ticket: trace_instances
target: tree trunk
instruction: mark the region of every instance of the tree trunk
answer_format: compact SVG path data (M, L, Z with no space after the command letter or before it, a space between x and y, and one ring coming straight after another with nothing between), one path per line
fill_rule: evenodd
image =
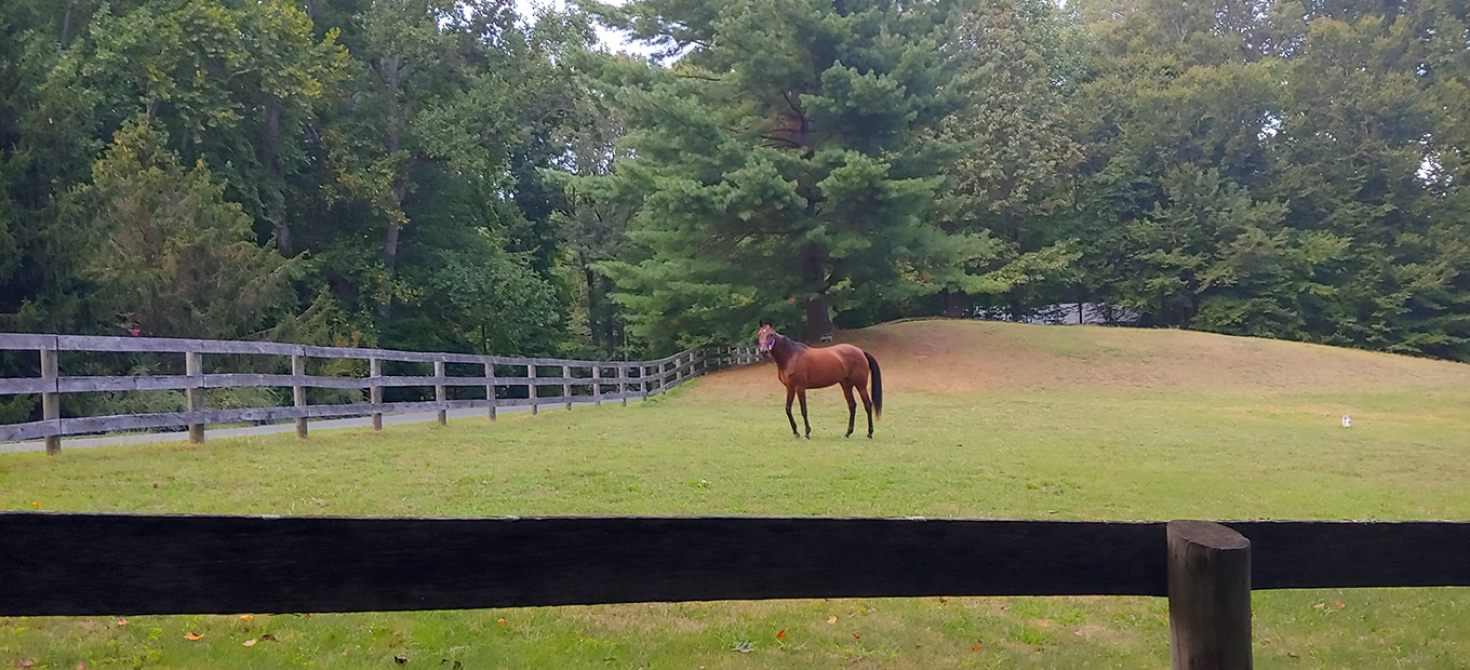
M386 137L385 148L390 156L398 151L401 145L401 117L396 94L399 86L399 59L395 56L383 59L381 75L388 107L386 122ZM389 218L383 250L384 265L389 281L393 279L401 229L402 204L406 189L403 174L396 174L390 186L391 196ZM384 298L379 311L381 317L386 318L390 312L392 299L391 293Z
M943 305L944 315L948 318L953 318L957 319L965 317L969 307L968 295L958 291L946 291L943 298L944 306Z
M801 255L802 275L805 284L811 292L807 298L805 307L806 311L807 342L815 342L831 338L832 326L829 313L830 302L826 293L827 288L823 254L815 244L808 244L803 247Z
M64 49L69 46L70 39L72 11L74 4L74 0L68 0L65 9L59 39L60 46Z
M599 328L597 304L597 279L591 268L584 265L583 269L587 294L587 308L589 332L592 346L597 347L601 346L602 338L599 337Z
M806 317L808 338L809 342L825 341L831 338L832 332L832 324L829 314L830 301L824 292L812 294L806 301Z
M275 235L278 247L283 256L290 257L294 255L290 227L285 204L285 179L280 157L281 139L280 116L281 106L279 100L271 96L265 103L266 137L263 146L264 158L263 162L269 174L272 191L266 199L267 215L275 226Z

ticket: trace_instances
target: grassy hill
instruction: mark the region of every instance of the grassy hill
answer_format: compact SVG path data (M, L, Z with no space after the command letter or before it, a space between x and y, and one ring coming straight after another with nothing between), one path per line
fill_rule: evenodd
M835 388L811 392L812 441L792 440L782 407L784 392L770 363L716 373L648 403L453 423L314 433L304 444L288 435L161 446L0 455L0 509L363 515L758 514L1115 519L1215 518L1470 519L1470 366L1325 347L1184 332L926 321L888 324L842 336L872 350L884 369L886 408L874 440L842 439L847 410ZM1161 600L1133 598L958 598L679 604L298 617L137 617L124 627L109 619L0 620L0 664L32 659L41 667L393 667L392 656L406 654L414 665L457 659L468 667L785 668L1168 667L1166 607ZM1470 653L1470 594L1461 589L1264 592L1256 595L1256 660L1261 668L1387 667L1462 668ZM277 640L244 648L241 642L268 633ZM1342 429L1340 415L1353 414L1354 427Z

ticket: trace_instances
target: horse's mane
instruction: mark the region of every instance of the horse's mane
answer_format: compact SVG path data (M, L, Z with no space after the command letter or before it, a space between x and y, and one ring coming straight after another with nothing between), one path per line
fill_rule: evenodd
M789 345L793 350L798 351L811 348L804 343L795 340L784 335L778 333L778 337Z

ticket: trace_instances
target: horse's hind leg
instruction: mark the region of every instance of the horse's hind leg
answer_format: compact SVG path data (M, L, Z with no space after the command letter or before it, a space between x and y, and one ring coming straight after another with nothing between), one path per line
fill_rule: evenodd
M853 394L853 385L847 383L843 383L842 388L849 410L849 421L847 431L844 437L850 437L854 428L856 403Z
M863 402L867 417L868 427L867 437L871 439L873 435L873 425L872 402L867 390L864 386L856 386L857 390Z
M794 437L798 438L800 437L796 423L792 414L792 405L796 392L794 387L788 385L787 389L786 408L786 412ZM804 395L803 398L803 414L805 417L805 412Z
M810 427L808 419L806 396L806 389L802 388L797 391L797 393L803 418L803 423L805 427L805 438L810 440ZM794 429L794 420L793 427Z

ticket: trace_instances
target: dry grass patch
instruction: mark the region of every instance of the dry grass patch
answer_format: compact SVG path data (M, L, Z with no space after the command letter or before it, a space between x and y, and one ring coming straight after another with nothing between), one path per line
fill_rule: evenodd
M1388 392L1415 389L1470 392L1470 365L1307 344L1173 330L1145 330L1085 326L1063 327L969 321L926 320L895 323L841 334L838 339L870 350L883 368L885 389L946 394L1018 391L1067 391L1084 390L1271 394ZM785 399L770 362L716 374L718 382L700 385L696 398Z

